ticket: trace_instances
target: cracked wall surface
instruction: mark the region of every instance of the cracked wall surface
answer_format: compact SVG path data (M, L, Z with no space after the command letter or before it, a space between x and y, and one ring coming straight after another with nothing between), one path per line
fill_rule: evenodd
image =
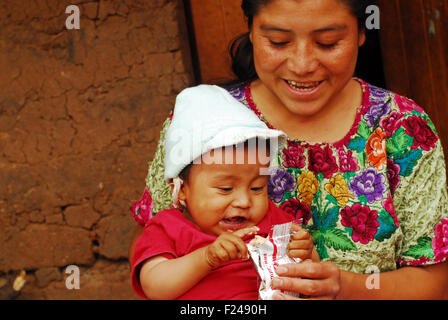
M135 225L129 210L131 201L138 200L143 191L148 162L152 159L162 122L170 112L176 95L182 89L194 83L185 32L181 0L118 0L24 1L6 0L0 2L0 298L39 299L131 299L136 298L130 287L127 252ZM72 264L80 266L80 290L68 290L65 285L65 267ZM66 7L73 4L78 5L81 15L80 30L66 30ZM11 292L11 281L22 269L26 272L26 283L20 292Z

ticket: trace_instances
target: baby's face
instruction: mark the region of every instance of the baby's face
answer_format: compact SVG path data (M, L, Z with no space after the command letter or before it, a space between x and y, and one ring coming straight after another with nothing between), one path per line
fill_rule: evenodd
M221 153L212 151L204 155L203 160L200 164L192 164L188 177L179 194L179 199L184 200L187 206L184 215L206 234L219 235L225 231L234 231L239 229L256 225L264 218L268 208L267 186L269 177L267 173L269 166L268 158L259 156L256 148L248 148L240 149L235 148L223 150ZM229 156L241 160L244 155L244 161L229 161Z

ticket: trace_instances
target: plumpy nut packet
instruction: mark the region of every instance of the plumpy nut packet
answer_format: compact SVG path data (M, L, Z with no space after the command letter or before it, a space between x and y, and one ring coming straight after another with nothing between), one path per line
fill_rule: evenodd
M298 258L290 258L287 254L287 247L290 239L292 222L273 226L267 238L256 235L254 239L250 241L247 245L250 256L261 279L259 290L259 299L264 300L273 300L273 294L278 291L271 288L271 283L273 278L278 276L275 271L278 266L283 264L299 262L302 260ZM294 296L299 297L298 293L286 292L284 293Z

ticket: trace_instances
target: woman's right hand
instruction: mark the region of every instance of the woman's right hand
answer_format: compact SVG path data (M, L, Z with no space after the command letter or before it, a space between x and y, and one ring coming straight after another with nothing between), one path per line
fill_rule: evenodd
M274 278L271 285L273 289L277 289L299 293L306 296L310 299L335 299L341 290L341 271L334 263L328 262L315 262L308 260L302 262L282 265L275 270L280 277ZM298 298L279 292L274 294L274 299L279 300L297 299Z

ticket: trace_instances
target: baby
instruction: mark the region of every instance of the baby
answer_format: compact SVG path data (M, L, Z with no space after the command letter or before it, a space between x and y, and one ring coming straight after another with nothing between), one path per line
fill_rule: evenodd
M132 285L137 294L148 299L237 299L242 300L257 299L259 283L256 270L248 256L247 242L256 234L266 236L274 225L292 221L293 217L276 207L268 198L267 191L269 166L271 161L277 154L279 143L284 142L285 136L281 131L271 130L248 109L237 101L225 90L216 86L202 85L182 91L177 98L172 121L167 133L165 144L165 179L172 183L173 201L177 207L159 212L146 226L142 235L137 243L132 263ZM304 259L317 258L309 233L294 223L291 230L295 232L291 237L288 249L288 256Z

